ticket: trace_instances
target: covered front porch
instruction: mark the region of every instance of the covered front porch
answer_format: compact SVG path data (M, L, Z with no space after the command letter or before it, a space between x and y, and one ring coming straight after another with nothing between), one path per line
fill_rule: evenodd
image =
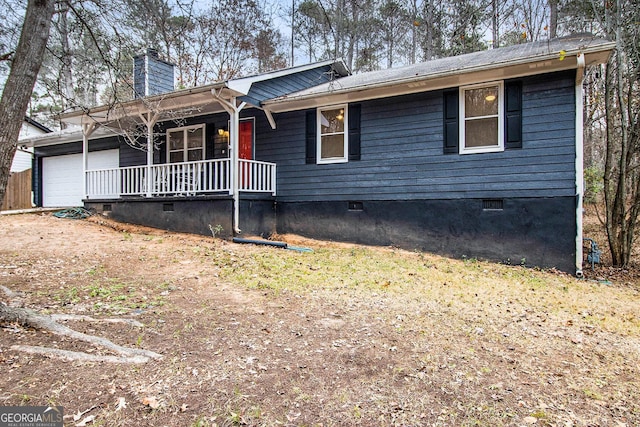
M233 164L229 158L176 163L170 163L102 169L90 170L85 171L86 200L100 199L105 200L139 196L145 197L172 196L191 196L221 194L234 195ZM276 164L253 160L237 159L237 192L265 193L276 196Z
M251 107L254 112L262 111L267 117L271 127L275 129L275 122L269 111L240 99L246 91L228 82L220 82L215 84L131 101L112 107L99 107L93 110L65 114L62 120L82 126L82 179L84 203L109 203L113 205L134 199L143 199L161 204L169 198L225 198L231 201L232 233L240 233L240 193L257 193L258 197L270 198L276 195L276 164L253 159L254 130L252 126L249 141L249 155L241 151L240 140L243 136L240 114L245 107ZM89 156L91 149L89 139L100 128L108 128L119 134L130 152L137 152L134 162L129 158L124 162L120 159L116 165L90 167ZM213 139L218 140L218 134L223 139L224 150L210 149L209 145ZM218 115L217 127L206 125L197 117L210 117ZM220 117L226 113L225 125L220 125Z
M74 183L82 183L82 203L99 211L109 211L124 220L172 229L180 223L180 228L186 231L218 223L235 235L241 232L240 218L243 230L273 230L276 189L276 164L268 162L270 153L261 152L256 142L259 138L256 121L261 123L259 133L276 131L276 118L265 102L348 75L349 71L341 60L326 61L217 82L207 85L165 92L161 91L128 101L63 113L58 119L82 129L82 150L74 151L72 161L81 156L81 174ZM118 152L111 145L104 147L102 141L90 142L97 139L94 135L108 131L118 135ZM96 152L112 150L115 156L105 155L106 161L98 165ZM183 227L184 222L195 217L201 218L191 227ZM153 76L146 76L145 80L148 84ZM224 212L225 217L219 217L218 212Z

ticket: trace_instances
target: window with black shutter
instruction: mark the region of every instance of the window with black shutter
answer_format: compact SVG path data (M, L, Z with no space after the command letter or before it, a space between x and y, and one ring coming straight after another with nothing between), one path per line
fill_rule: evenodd
M325 164L361 160L361 104L345 105L336 106L322 107L315 110L306 111L306 128L305 132L306 148L306 164Z
M506 149L515 149L522 148L522 81L498 82L471 85L445 91L443 95L443 115L444 119L443 130L444 139L443 144L443 154L466 154L502 151Z

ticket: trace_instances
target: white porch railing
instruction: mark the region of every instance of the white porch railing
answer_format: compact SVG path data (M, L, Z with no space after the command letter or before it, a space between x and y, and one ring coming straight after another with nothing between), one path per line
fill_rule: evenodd
M257 192L263 192L276 194L276 165L273 163L251 160L239 159L239 182L238 186L240 191Z
M218 159L192 162L153 165L149 168L145 165L110 169L90 170L86 172L86 178L87 198L118 198L122 196L140 196L147 195L147 174L149 170L152 175L150 192L152 196L165 195L192 195L225 192L232 195L231 168L231 163L229 159ZM272 163L240 159L239 164L238 186L240 191L253 192L263 192L275 195L276 189L276 165Z

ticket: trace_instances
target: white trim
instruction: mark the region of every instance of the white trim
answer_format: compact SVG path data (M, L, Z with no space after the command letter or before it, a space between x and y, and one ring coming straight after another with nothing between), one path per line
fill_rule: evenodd
M238 173L239 167L238 144L239 115L242 110L248 103L242 101L238 106L237 99L234 95L228 99L222 98L222 89L216 91L212 89L213 96L218 99L219 103L230 115L230 124L229 128L230 138L230 147L231 173L231 183L230 194L233 198L233 231L236 236L242 232L239 226L239 178Z
M504 151L504 113L504 81L496 81L464 86L459 87L459 154L469 154L495 152L499 152ZM470 90L491 87L498 86L498 110L497 114L498 122L498 144L496 145L477 147L471 147L467 148L465 139L466 133L465 131L467 120L465 112L465 91ZM476 120L484 118L492 118L497 116L495 115L476 117L469 120Z
M327 106L317 108L316 113L316 164L323 164L344 163L348 162L349 151L348 140L348 104L339 104L335 105ZM321 123L323 116L322 111L336 110L341 108L343 111L343 132L338 132L330 134L324 134L324 136L343 134L343 156L340 157L322 158L322 128Z
M189 149L188 145L187 130L193 129L202 128L202 143L201 148L202 154L202 158L197 160L205 160L206 134L206 128L204 123L200 124L192 125L173 128L168 128L166 131L166 140L167 144L166 153L167 157L166 162L168 163L172 163L170 157L171 152L178 152L178 150L171 150L170 145L170 133L182 131L184 140L183 141L183 158L182 162L186 162L190 161L188 158L188 151L196 151Z
M82 185L82 196L83 198L87 196L86 172L88 169L88 156L89 150L88 143L88 139L91 135L98 127L98 123L86 123L82 125Z
M576 156L575 160L576 180L576 240L575 244L576 254L575 264L577 277L583 277L582 267L583 255L583 197L584 193L583 148L584 143L583 139L584 135L583 130L584 125L583 120L584 109L583 90L583 85L585 62L584 55L578 54L576 58L577 64L575 87L575 95L576 115L575 119L576 139Z
M383 73L382 77L375 80L364 80L349 84L351 78L339 79L337 83L325 83L316 87L263 102L263 107L268 108L275 113L313 108L322 103L356 102L415 93L426 92L455 87L466 84L492 80L499 78L505 80L577 68L571 57L581 53L585 55L586 64L591 65L605 62L615 46L615 42L608 42L590 47L587 41L576 48L560 39L545 43L544 51L538 53L532 52L526 56L521 52L512 59L505 61L488 60L487 63L471 67L464 66L464 56L449 58L456 60L456 66L446 69L439 67L430 68L427 64L442 63L436 60L392 70L383 70L371 73ZM559 60L558 52L563 48L566 52L563 60ZM489 53L491 59L499 51L509 48L500 48ZM398 74L404 69L411 70L411 73ZM469 55L483 55L488 53L477 52ZM360 76L373 75L363 72Z
M263 111L271 127L271 129L275 130L276 128L276 124L275 120L271 111L267 109L263 109Z

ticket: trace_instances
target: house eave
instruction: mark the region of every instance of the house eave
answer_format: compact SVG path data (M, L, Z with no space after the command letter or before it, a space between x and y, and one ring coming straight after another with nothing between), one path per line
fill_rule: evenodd
M194 87L127 101L110 105L106 105L84 110L77 110L61 114L57 117L62 121L72 125L81 125L94 123L115 128L122 128L125 122L142 123L140 116L151 112L159 113L158 120L165 120L177 117L184 118L207 114L222 113L226 111L220 103L218 98L211 95L216 91L224 99L246 96L254 83L324 66L331 66L339 76L351 74L342 60L329 60L321 62L303 65L245 77L218 82L212 84ZM260 106L251 104L255 107Z
M233 92L231 89L226 88L226 81L213 84L190 88L123 102L118 104L101 106L84 110L77 110L61 114L57 117L63 122L73 125L79 125L97 123L103 126L111 126L118 127L121 121L126 119L140 122L139 116L152 111L159 112L166 118L179 113L180 117L184 117L224 111L217 101L211 95L211 90L222 89Z
M36 148L41 147L70 143L82 141L83 137L81 130L73 129L68 129L61 131L53 132L22 139L19 141L19 145L23 146ZM106 127L97 128L88 138L90 140L100 139L120 135L120 133L112 129Z
M265 102L263 106L274 113L312 108L336 103L355 102L443 89L488 81L510 79L577 68L577 56L581 54L585 55L585 61L587 66L605 62L614 48L616 43L610 43L596 47L566 52L561 56L556 52L538 56L522 58L507 62L494 63L475 67L462 67L458 69L428 74L418 74L404 78L393 79L375 83L368 83L353 87L341 88L339 80L335 82L324 85L325 89L286 96Z

